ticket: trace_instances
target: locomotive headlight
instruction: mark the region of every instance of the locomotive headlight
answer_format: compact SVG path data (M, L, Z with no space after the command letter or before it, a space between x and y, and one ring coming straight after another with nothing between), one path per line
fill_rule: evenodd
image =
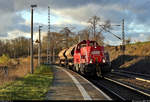
M92 59L90 59L90 63L92 63Z
M104 58L102 61L104 64L106 62Z

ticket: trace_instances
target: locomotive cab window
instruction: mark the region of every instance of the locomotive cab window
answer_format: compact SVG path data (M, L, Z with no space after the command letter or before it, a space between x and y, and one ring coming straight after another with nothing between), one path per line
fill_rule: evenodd
M93 46L93 43L90 43L89 46Z
M81 44L81 48L84 47L86 47L86 44Z
M89 45L92 46L98 46L97 42L90 42Z
M77 46L76 51L76 53L80 52L80 46Z

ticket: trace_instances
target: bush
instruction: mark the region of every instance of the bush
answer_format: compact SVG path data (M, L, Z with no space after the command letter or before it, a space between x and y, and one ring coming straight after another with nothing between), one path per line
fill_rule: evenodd
M0 64L4 65L8 65L10 61L10 57L8 55L4 54L0 57Z

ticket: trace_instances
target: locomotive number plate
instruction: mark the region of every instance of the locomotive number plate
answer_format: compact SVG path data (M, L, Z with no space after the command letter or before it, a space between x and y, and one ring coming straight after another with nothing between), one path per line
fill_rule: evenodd
M93 51L90 53L95 54L100 54L100 51Z

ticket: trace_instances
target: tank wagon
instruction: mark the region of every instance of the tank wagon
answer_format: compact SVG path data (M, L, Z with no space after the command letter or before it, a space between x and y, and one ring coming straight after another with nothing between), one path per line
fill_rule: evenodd
M62 67L62 65L67 65L66 60L67 62L67 58L65 54L67 49L68 48L64 49L61 51L60 51L58 55L59 59L59 63Z
M111 64L109 58L109 53L104 51L104 47L99 45L98 44L96 41L84 40L79 43L69 48L65 49L64 49L58 54L59 58L59 64L61 65L65 65L66 67L71 69L82 74L84 74L88 76L96 76L101 77L103 74L111 71Z

